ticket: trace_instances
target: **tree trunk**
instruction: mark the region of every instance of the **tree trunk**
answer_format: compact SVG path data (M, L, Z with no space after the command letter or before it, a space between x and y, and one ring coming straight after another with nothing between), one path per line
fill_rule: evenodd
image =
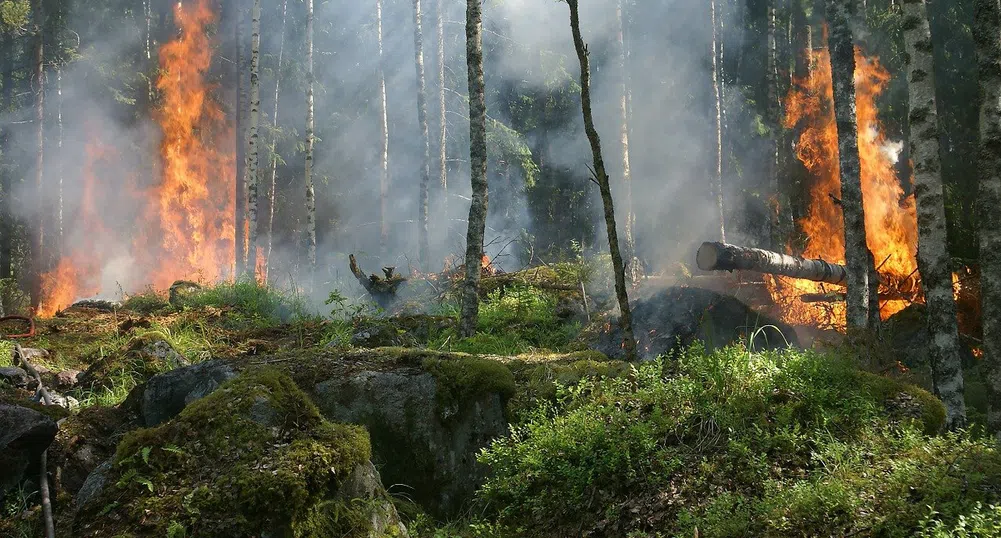
M63 110L62 87L62 71L61 67L58 63L55 68L56 74L56 94L57 116L57 140L56 171L58 184L57 189L57 224L56 253L60 258L63 254L65 246L64 237L64 169L62 164L63 156L63 148L64 132L62 112Z
M767 196L770 208L768 226L768 243L771 249L778 250L783 244L780 235L780 215L782 207L780 200L781 187L779 181L780 172L779 159L779 144L782 131L780 114L781 108L781 99L778 86L779 82L777 35L777 12L775 4L778 0L769 0L767 11L767 47L766 89L767 97L766 110L768 126L770 130L768 164L769 191Z
M247 171L249 236L248 258L246 273L251 279L256 279L258 239L259 146L260 94L259 67L261 11L261 0L255 0L252 9L251 50L250 79L250 104L248 142L248 158Z
M925 0L912 0L903 4L904 13L903 28L908 61L907 70L909 97L910 147L918 221L918 241L917 258L926 304L934 391L947 407L947 427L954 429L966 426L966 414L957 315L947 241L944 191L943 187L931 35Z
M466 45L469 106L471 182L472 192L467 227L465 266L466 273L463 288L460 327L460 334L465 337L474 336L477 327L479 304L478 294L488 202L486 130L486 107L483 64L482 29L482 0L467 0L466 23Z
M829 44L833 85L835 115L838 134L839 161L841 181L841 205L844 217L845 255L848 277L847 323L850 328L869 328L869 296L870 256L866 242L865 224L860 174L860 164L858 147L854 74L855 68L853 38L850 22L853 0L828 0L828 10L830 29Z
M36 150L35 169L35 182L37 201L35 221L35 229L33 235L33 264L31 294L31 306L36 310L40 304L42 288L42 274L45 268L44 191L44 116L45 75L44 68L44 36L43 31L45 19L42 0L35 0L32 7L35 29L35 38L33 48L33 78L35 98Z
M712 79L715 98L715 137L716 157L715 168L711 182L710 190L714 199L720 241L726 242L725 227L724 204L722 176L723 156L722 133L722 104L720 63L718 50L719 46L719 38L717 18L717 0L710 0L712 27Z
M439 179L441 188L442 204L442 212L445 222L444 234L447 238L450 230L450 222L448 191L447 146L447 121L445 71L446 62L445 49L445 30L444 21L446 0L437 0L436 4L437 32L437 58L439 101L439 114L438 151Z
M629 101L628 50L625 36L624 0L619 0L617 7L618 30L617 39L619 51L619 68L620 72L619 97L620 133L621 151L623 171L623 183L625 199L625 224L624 228L626 256L628 260L630 281L634 284L639 283L640 273L638 259L636 253L634 223L631 165L629 147L630 135Z
M418 87L417 91L418 117L422 158L419 198L419 260L422 269L426 270L429 262L429 207L430 159L429 130L427 116L427 99L424 63L421 0L414 0L414 17L415 61Z
M311 286L316 264L316 215L314 185L312 174L313 170L314 131L314 75L313 52L314 13L313 0L306 0L307 6L307 105L306 131L305 166L307 241L307 256Z
M976 43L980 90L979 207L980 226L979 237L984 364L989 405L987 430L997 432L1001 439L1001 12L997 0L974 0L974 38Z
M389 232L388 196L389 184L389 137L387 93L385 79L385 62L383 46L383 38L382 15L383 0L376 0L377 28L377 36L379 56L377 60L378 66L381 140L380 153L379 184L380 192L380 249L383 256L385 256L388 242Z
M624 265L619 247L610 182L604 164L600 146L600 138L595 128L592 115L590 89L589 53L581 35L578 7L578 0L568 0L570 11L570 21L574 43L581 69L581 98L585 129L592 151L595 179L598 184L603 203L606 227L615 280L616 293L620 311L620 325L623 332L623 345L627 360L636 360L636 344L633 334L631 313L625 279Z
M716 242L704 242L697 252L697 265L701 270L714 271L750 271L767 274L779 275L838 285L845 285L847 277L846 267L821 260L809 259L753 248L748 248Z
M275 210L278 160L277 147L277 141L273 139L271 150L271 179L268 194L269 199L267 224L265 232L265 241L264 282L268 282L272 252L274 216ZM280 41L279 52L277 60L274 98L273 129L276 139L279 126L278 119L279 111L281 71L283 62L287 20L287 14L288 0L283 0L282 7L282 27Z
M6 169L0 172L2 179L2 193L0 217L2 221L2 237L0 237L0 278L6 279L12 277L13 234L15 229L12 211L12 174L10 158L11 137L10 124L6 123L2 127L2 147L0 153L4 158ZM15 107L13 90L14 80L13 76L15 60L14 38L9 33L5 32L2 37L4 60L4 66L2 77L3 107L7 112Z
M246 265L246 207L247 203L246 174L246 146L248 142L246 135L246 120L244 114L249 110L244 75L248 70L245 65L243 40L244 30L244 14L241 8L243 2L234 3L235 34L235 56L236 106L235 118L236 128L236 170L235 193L235 277L244 274Z

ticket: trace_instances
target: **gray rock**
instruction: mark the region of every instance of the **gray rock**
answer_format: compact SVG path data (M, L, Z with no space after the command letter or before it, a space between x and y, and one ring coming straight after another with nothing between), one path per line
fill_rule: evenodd
M408 537L408 533L399 516L395 507L388 497L379 473L370 461L357 466L353 472L342 482L335 498L349 503L354 499L365 499L378 501L369 505L369 519L371 526L368 536L372 538L380 538L386 536Z
M79 383L79 378L82 373L81 371L72 369L59 372L55 377L56 387L60 389L67 389L75 387Z
M395 371L363 371L347 377L339 376L317 384L314 388L315 400L322 413L330 420L365 425L369 431L373 448L373 459L388 483L409 485L408 493L430 513L443 517L457 515L466 507L485 477L486 469L476 461L476 455L495 438L507 434L508 427L500 394L485 394L456 410L453 416L444 419L436 401L437 383L435 376L418 369L401 368Z
M17 367L0 367L0 385L5 384L19 388L27 388L32 380L28 373L22 369Z
M147 427L158 425L176 416L188 405L194 401L208 395L226 381L236 376L236 372L225 362L220 360L212 360L181 368L152 377L143 385L133 390L126 403L126 407L136 406L141 421Z
M157 359L167 364L169 368L179 368L189 366L190 362L182 355L172 348L170 344L162 340L157 340L144 346L141 351L143 355Z
M71 396L59 394L54 392L49 393L52 405L56 405L68 409L73 409L78 408L80 404L78 400Z
M17 485L31 467L36 467L40 456L50 446L58 431L58 426L52 419L33 409L12 405L0 404L0 498L10 489Z
M74 499L75 507L79 509L98 497L103 490L109 474L112 469L112 460L107 460L92 471L87 477Z

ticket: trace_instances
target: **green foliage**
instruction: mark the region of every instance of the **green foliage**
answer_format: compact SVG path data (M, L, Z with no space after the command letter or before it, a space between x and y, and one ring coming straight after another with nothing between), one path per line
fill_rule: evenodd
M545 399L507 439L497 440L479 458L494 471L481 491L482 501L499 509L499 522L526 525L535 534L556 534L590 528L602 529L605 535L653 532L691 537L696 526L702 536L914 535L931 505L950 526L980 502L996 502L1001 496L1001 458L996 445L961 434L928 438L924 433L942 405L917 388L859 372L850 360L811 352L750 353L738 346L707 353L695 346L673 358L637 365L632 373L559 387L556 403ZM905 413L894 409L900 401L909 402Z
M916 538L989 538L1001 535L1001 506L992 506L985 508L978 502L970 513L960 515L954 524L949 525L937 518L940 514L932 510L926 519L922 521L922 527Z
M230 317L237 323L242 322L259 325L272 325L309 317L308 309L303 298L293 293L284 291L249 280L240 280L232 283L222 283L183 297L179 300L183 307L192 308L210 307L231 309Z
M456 414L477 398L487 394L500 394L505 401L516 392L515 379L510 370L503 364L493 360L469 357L461 359L428 358L423 361L423 368L434 375L438 382L437 396L439 409L446 417Z
M24 29L28 23L31 6L29 0L3 0L0 4L0 21L3 25L3 31L8 32L18 31Z
M141 314L148 315L168 310L172 307L166 297L152 289L148 289L141 293L127 296L123 302L122 308L126 310L130 310Z

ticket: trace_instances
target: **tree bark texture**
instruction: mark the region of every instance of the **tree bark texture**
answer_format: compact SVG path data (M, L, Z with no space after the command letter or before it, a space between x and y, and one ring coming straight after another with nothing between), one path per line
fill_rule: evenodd
M264 282L268 282L271 263L276 192L278 163L277 140L272 140L271 155L271 179L268 191L268 214L265 232L265 241ZM273 124L273 132L277 133L279 129L279 122L278 124L281 81L287 23L287 14L288 0L283 0L282 7L282 26L279 49L277 60L274 99Z
M623 346L627 360L634 360L636 356L636 344L633 333L631 313L625 279L625 269L619 245L609 178L604 165L599 136L595 128L591 109L589 53L582 37L579 18L578 0L568 0L570 11L570 22L574 43L581 69L581 98L585 129L592 151L595 179L598 184L604 208L604 215L615 280L616 294L620 310L620 325L623 332Z
M830 51L835 113L838 136L839 162L841 182L841 205L844 217L845 255L848 277L847 324L853 328L869 328L869 287L870 255L867 247L860 171L854 78L855 67L853 38L850 21L853 15L852 0L828 0L827 9L830 27L829 47Z
M974 0L974 37L977 54L980 90L980 146L978 163L979 169L979 209L980 225L979 238L984 365L989 406L988 417L988 429L997 432L1001 439L1001 9L997 0Z
M260 90L259 70L260 54L261 0L254 0L252 11L250 79L250 105L248 135L248 160L247 169L249 238L248 259L246 273L250 278L256 278L259 238L258 222L259 174L259 152Z
M721 67L719 50L720 44L719 26L717 22L718 15L717 10L717 0L710 0L710 4L712 28L712 79L715 98L715 135L716 161L710 186L710 190L714 201L720 241L726 242L722 169L723 165L722 116Z
M380 204L380 248L383 255L385 255L389 236L388 194L389 186L389 137L387 93L385 79L385 62L383 44L383 37L382 16L383 0L376 0L376 13L378 52L378 76L380 113L379 111L381 136L379 174Z
M846 285L847 273L845 266L815 259L808 259L755 248L749 248L716 242L704 242L697 252L697 265L700 269L710 271L750 271L767 274L780 275L838 285Z
M307 0L307 108L306 127L305 170L307 241L307 261L311 281L315 270L317 258L316 251L316 213L313 175L314 145L314 86L315 82L313 57L314 37L314 7L313 0Z
M465 280L463 286L460 328L461 334L467 338L475 333L478 319L479 301L478 294L488 202L486 128L486 107L483 64L482 29L482 11L481 0L467 0L466 25L466 44L469 105L471 181L472 193L468 219L465 262Z
M777 39L778 26L776 4L778 0L769 0L770 3L767 10L767 47L766 85L767 101L766 107L768 127L771 131L769 142L768 168L769 180L769 199L768 244L771 249L780 249L783 243L779 234L781 205L779 200L781 189L779 182L780 171L779 158L779 144L782 131L780 112L781 108L779 86L779 65Z
M430 171L430 152L429 131L427 115L427 98L423 48L423 37L421 0L414 0L414 16L415 62L418 86L417 91L418 117L422 158L419 197L419 258L422 269L427 270L429 261L429 195Z

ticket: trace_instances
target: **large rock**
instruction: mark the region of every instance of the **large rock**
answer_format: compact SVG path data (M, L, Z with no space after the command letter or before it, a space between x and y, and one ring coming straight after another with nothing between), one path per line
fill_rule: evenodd
M143 425L149 427L158 425L176 416L189 404L208 395L226 381L235 377L236 373L230 365L220 360L210 360L154 376L145 383L134 389L126 401L126 406L137 412Z
M57 434L58 426L52 419L37 411L24 407L14 405L0 404L0 499L11 488L17 485L29 469L36 468L40 456L49 446Z
M633 327L638 346L638 353L641 359L650 360L701 340L709 350L741 342L747 343L756 350L784 348L787 344L798 345L794 329L786 324L755 311L735 298L704 289L687 287L669 287L632 303ZM617 319L586 332L589 347L617 359L623 358L621 330Z
M26 371L18 367L0 367L0 386L5 384L17 388L29 388L29 384L33 384L33 380Z
M314 398L322 413L331 420L365 425L371 435L374 459L388 483L402 485L404 492L431 513L440 516L454 516L467 507L487 470L475 460L477 455L493 439L507 434L508 428L505 412L505 391L477 385L476 374L455 376L468 384L463 387L443 386L443 378L422 368L398 367L390 371L375 369L334 376L315 385ZM483 359L458 359L469 360L468 367L476 369ZM490 378L499 376L491 371Z

